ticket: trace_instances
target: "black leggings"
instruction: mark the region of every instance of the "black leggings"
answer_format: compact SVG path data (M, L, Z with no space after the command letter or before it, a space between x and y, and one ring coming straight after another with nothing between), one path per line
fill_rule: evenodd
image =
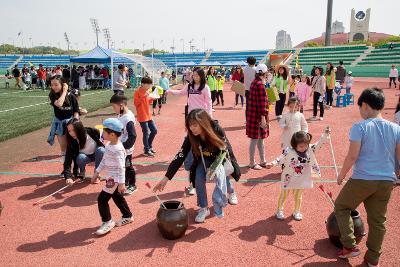
M321 96L324 97L318 92L314 92L313 97L313 116L316 117L317 115L317 107L319 104L320 110L320 117L323 117L324 113L324 108L323 101L320 102L318 101Z
M121 212L123 218L128 218L132 217L132 214L126 201L124 197L121 193L118 192L118 188L116 188L113 194L108 193L102 190L98 197L98 207L102 222L107 222L111 220L111 215L109 206L108 201L112 198L114 202Z
M396 77L389 77L390 81L389 82L389 87L391 87L393 81L395 88L396 88Z
M328 89L326 90L327 94L327 105L332 106L333 104L333 89Z
M136 173L132 163L132 155L128 155L126 156L125 165L125 174L126 180L125 184L127 185L134 186L136 185Z
M216 99L216 91L214 90L215 91L211 91L211 95L212 105L213 105Z
M286 94L279 93L279 100L276 102L275 107L275 112L276 116L280 116L282 115L286 100Z
M156 107L158 102L158 106L160 110L162 106L162 97L161 95L159 99L155 99L154 98L153 103L152 105L154 110Z
M220 104L224 105L223 93L222 89L221 91L217 91L216 96L217 104L222 103Z

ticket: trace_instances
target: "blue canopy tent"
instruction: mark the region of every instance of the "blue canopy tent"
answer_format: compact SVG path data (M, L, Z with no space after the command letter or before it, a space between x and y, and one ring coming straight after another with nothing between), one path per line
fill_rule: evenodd
M98 46L90 51L84 54L70 59L70 63L83 63L87 64L90 63L107 64L107 63L111 65L111 70L113 70L114 63L120 64L121 63L131 63L129 64L137 63L141 65L147 72L152 74L153 79L158 77L162 71L166 69L165 64L159 60L155 59L150 59L140 55L134 55L117 52L110 49L106 49ZM111 71L111 82L113 86L113 71Z

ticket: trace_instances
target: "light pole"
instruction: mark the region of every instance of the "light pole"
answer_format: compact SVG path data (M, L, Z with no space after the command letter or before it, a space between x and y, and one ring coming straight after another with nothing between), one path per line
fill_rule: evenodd
M184 51L185 41L183 38L179 40L183 43L182 48L182 52L184 55Z
M192 45L192 44L194 41L194 39L191 39L189 42L190 46L189 46L191 54L193 52L193 48L194 48Z
M205 40L206 40L204 36L202 39L203 43L203 48L205 54L206 52L206 47Z
M70 44L70 41L68 36L66 32L64 32L64 37L67 44L67 49L69 55Z
M95 31L96 37L96 44L98 47L98 35L100 31L99 24L98 25L98 20L94 18L90 18L90 19L92 26L94 33Z
M106 39L107 43L107 48L110 49L110 46L111 36L109 28L105 28L104 30L103 28L104 38Z
M333 0L328 0L327 3L327 12L326 23L325 40L325 46L330 46L331 44L331 30L332 20L332 16Z

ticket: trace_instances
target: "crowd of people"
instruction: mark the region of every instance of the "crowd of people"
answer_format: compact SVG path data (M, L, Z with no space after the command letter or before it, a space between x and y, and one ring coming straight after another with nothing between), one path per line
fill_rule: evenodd
M352 73L341 64L335 68L331 63L327 63L325 73L322 67L314 66L311 75L291 75L289 68L283 65L270 68L263 64L256 65L256 59L249 56L246 67L236 66L230 70L198 67L184 71L184 87L179 90L171 88L167 74L163 72L157 85L150 77L142 77L140 86L134 91L133 101L136 111L136 116L129 108L125 90L129 85L129 69L120 64L114 73L114 94L109 101L116 116L105 120L95 128L85 127L80 119L79 95L73 91L80 88L79 77L83 75L99 75L104 78L109 77L109 69L89 66L85 68L75 67L70 71L68 66L53 69L49 78L47 70L39 66L34 83L39 83L42 88L48 83L50 87L49 99L54 110L54 114L48 141L52 145L57 138L64 161L62 175L69 186L86 178L86 166L93 161L96 169L90 180L95 184L105 179L105 185L98 197L98 208L102 223L95 233L102 236L116 227L132 223L132 213L126 198L137 190L135 169L133 165L133 155L137 152L135 122L139 122L143 135L143 156L156 157L157 152L153 144L158 131L152 116L160 115L162 106L167 103L167 95L185 96L186 100L185 119L186 136L180 148L169 165L164 178L153 188L154 193L163 190L182 165L189 173L188 195L196 194L199 210L194 222L203 223L211 213L207 196L206 181L215 181L215 186L212 196L213 211L218 218L224 217L224 209L228 204L237 205L239 201L231 179L238 181L242 175L231 142L218 121L213 120L214 106L226 104L223 93L225 82L230 81L243 83L243 93L236 93L234 107L240 105L245 114L246 135L249 139L249 169L260 170L281 167L281 189L275 215L278 220L285 220L284 205L289 193L294 195L293 217L297 222L303 219L301 208L304 191L313 187L312 171L320 176L320 168L317 161L318 150L330 140L330 128L325 129L317 143L312 144L313 134L309 133L308 123L303 113L309 99L313 99L313 115L310 121L323 120L325 110L333 106L333 93L340 94L342 89L349 94L354 83ZM396 109L395 124L382 118L385 99L384 92L376 87L363 90L357 101L363 121L354 124L350 131L350 147L336 182L341 186L352 166L354 172L341 191L335 203L335 211L344 247L338 252L338 258L356 257L361 253L355 242L354 230L350 221L350 212L363 202L367 212L369 232L365 257L368 266L377 266L382 250L382 244L385 232L386 209L394 183L398 182L400 153L400 98ZM280 129L282 154L270 162L266 161L264 142L271 130L270 123L273 104ZM112 219L108 203L111 197L123 216L116 222ZM18 65L11 73L19 85ZM255 159L256 146L259 154L260 162ZM31 81L22 74L24 84ZM37 71L23 68L22 73ZM318 106L320 115L317 120ZM370 153L371 149L377 153Z

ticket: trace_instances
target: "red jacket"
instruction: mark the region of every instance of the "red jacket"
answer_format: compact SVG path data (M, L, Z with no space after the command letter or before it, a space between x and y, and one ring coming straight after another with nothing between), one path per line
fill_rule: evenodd
M39 68L38 72L37 70L37 74L39 78L39 79L44 80L46 80L46 73L45 69L41 68L43 69Z

